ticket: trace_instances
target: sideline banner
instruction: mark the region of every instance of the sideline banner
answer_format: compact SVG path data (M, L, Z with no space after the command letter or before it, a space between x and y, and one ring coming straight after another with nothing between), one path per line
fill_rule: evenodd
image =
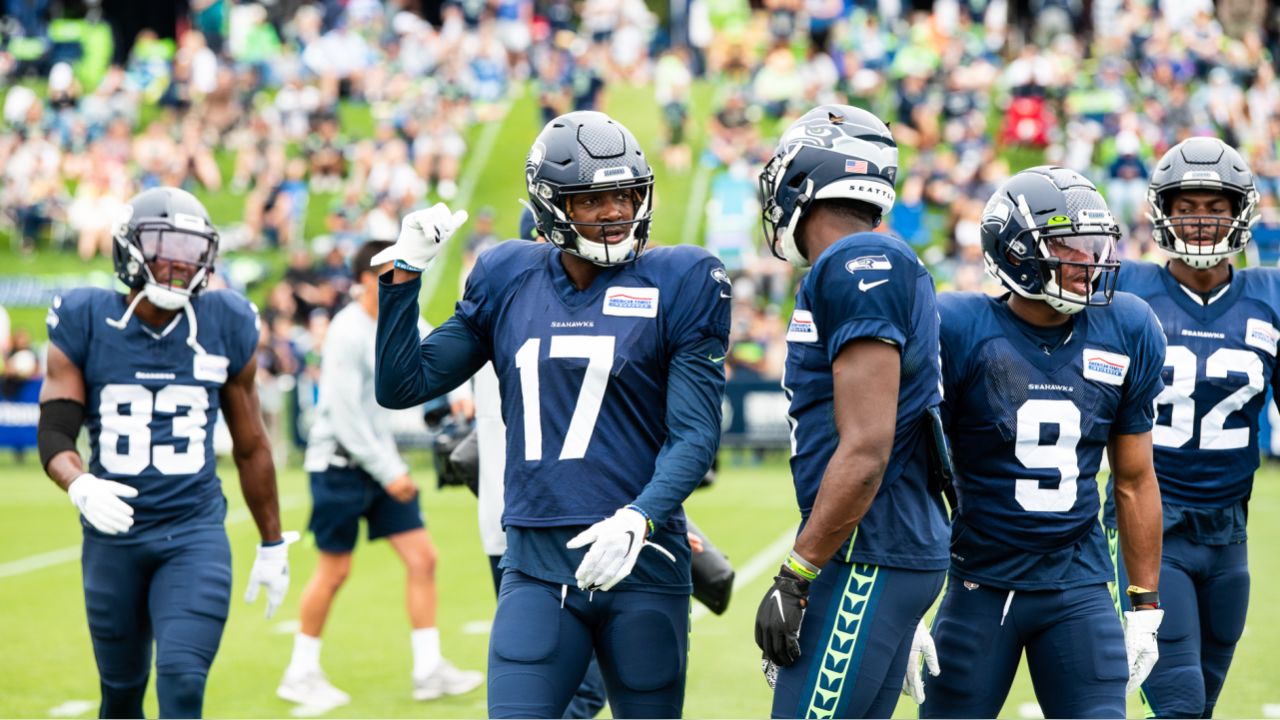
M787 448L790 444L790 431L787 419L788 401L780 386L779 381L731 381L727 383L723 407L722 445L732 447Z
M39 417L39 406L38 401L41 384L41 380L30 380L18 387L18 391L14 395L0 394L0 447L15 449L32 449L36 447L36 436Z

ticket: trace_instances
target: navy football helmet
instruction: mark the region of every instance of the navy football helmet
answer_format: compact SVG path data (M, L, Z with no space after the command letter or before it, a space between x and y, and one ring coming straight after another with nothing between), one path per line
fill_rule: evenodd
M1177 144L1162 157L1151 176L1147 196L1155 241L1164 250L1197 269L1208 269L1242 250L1251 238L1251 225L1255 219L1259 198L1250 168L1239 152L1218 138L1194 137ZM1200 191L1221 193L1231 202L1233 217L1206 215L1189 215L1172 218L1168 215L1174 198L1182 191ZM1187 242L1183 235L1213 237L1215 242Z
M169 310L181 309L206 286L213 269L220 239L200 201L186 191L170 187L158 187L139 193L130 200L114 227L113 261L117 277L131 290L141 289L149 301L157 307Z
M525 174L530 208L539 234L564 251L599 265L607 266L630 262L639 256L648 240L653 202L653 173L634 134L602 112L578 111L562 115L549 122L538 135L527 157ZM633 191L634 215L632 219L612 222L584 223L572 221L572 207L575 196L615 189ZM628 232L618 243L596 242L583 237L575 227L584 225L605 228L617 226Z
M760 174L760 188L763 200L762 215L765 237L774 255L800 268L808 267L812 259L804 257L796 245L795 233L800 220L812 201L838 198L860 201L878 209L881 216L891 210L896 198L894 185L898 167L898 148L887 126L870 112L852 106L831 104L817 107L794 121L782 136L773 156Z
M1112 301L1119 264L1116 245L1121 232L1105 202L1093 184L1077 172L1060 167L1042 166L1021 171L1002 183L984 208L981 227L982 243L987 270L1006 287L1024 298L1044 301L1060 313L1073 314L1090 305L1107 305Z

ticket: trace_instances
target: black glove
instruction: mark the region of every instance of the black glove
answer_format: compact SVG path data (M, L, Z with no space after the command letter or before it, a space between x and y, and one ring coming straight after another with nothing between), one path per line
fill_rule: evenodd
M792 665L800 656L799 633L809 590L810 582L783 565L760 604L757 612L755 624L755 639L765 658L783 667Z

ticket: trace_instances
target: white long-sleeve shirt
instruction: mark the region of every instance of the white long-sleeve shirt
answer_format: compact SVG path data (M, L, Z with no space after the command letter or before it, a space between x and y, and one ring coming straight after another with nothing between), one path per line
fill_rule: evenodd
M507 546L505 532L500 522L504 506L504 478L506 451L505 427L501 413L501 399L497 377L492 363L487 363L473 378L477 441L479 445L479 461L478 522L483 547L488 556L502 556Z
M391 429L392 411L379 405L375 399L374 378L376 322L358 302L352 302L336 314L330 325L322 349L318 404L309 437L304 463L306 470L316 472L345 462L338 448L342 447L352 463L367 472L378 482L385 485L407 472L407 466L399 454Z

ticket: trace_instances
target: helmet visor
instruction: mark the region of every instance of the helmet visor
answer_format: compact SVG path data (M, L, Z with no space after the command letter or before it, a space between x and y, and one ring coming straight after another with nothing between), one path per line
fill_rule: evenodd
M1063 299L1082 304L1095 304L1090 299L1095 293L1102 292L1101 304L1109 303L1114 284L1111 277L1118 268L1115 233L1046 235L1041 238L1043 263L1042 272L1045 283L1045 292Z
M1104 234L1074 235L1047 235L1043 237L1047 256L1058 259L1065 263L1093 264L1110 262L1115 254L1116 241L1114 235Z
M215 245L211 237L180 230L143 227L138 232L138 242L145 258L148 263L160 260L183 263L196 266L207 264Z

